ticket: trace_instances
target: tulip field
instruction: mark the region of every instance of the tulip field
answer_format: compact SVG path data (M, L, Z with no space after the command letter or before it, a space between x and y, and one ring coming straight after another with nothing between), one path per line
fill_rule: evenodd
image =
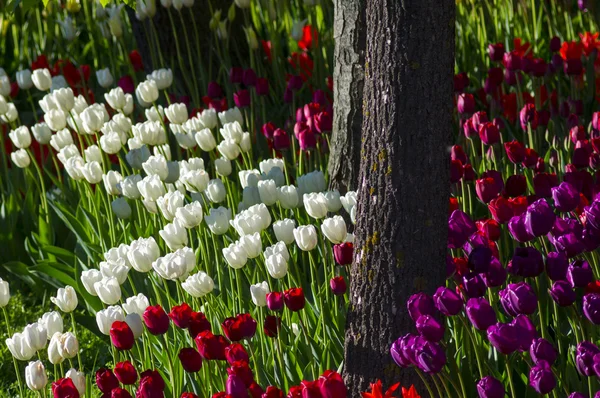
M334 3L329 0L73 0L9 1L0 10L0 330L0 397L109 398L339 398L351 396L343 377L346 324L353 262L359 262L363 249L354 248L356 227L362 201L357 186L343 192L331 187L328 166L334 123ZM410 330L397 330L388 347L398 381L388 385L371 379L363 398L472 397L600 397L600 238L600 5L585 0L456 0L453 146L448 148L449 192L447 263L426 265L446 278L435 291L417 291L398 308L415 322ZM415 385L402 385L400 375L417 375Z

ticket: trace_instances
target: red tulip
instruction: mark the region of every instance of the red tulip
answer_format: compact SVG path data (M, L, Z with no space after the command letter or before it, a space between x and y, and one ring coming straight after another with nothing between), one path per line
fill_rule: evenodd
M79 398L80 395L71 378L63 378L52 383L52 392L55 398Z
M261 398L285 398L284 392L282 391L278 388L274 386L268 386L265 392L262 396Z
M493 178L487 177L489 178L483 178L476 181L476 193L480 200L484 203L489 203L493 199L497 197L500 192L498 188L498 184L496 182Z
M144 311L143 318L145 324L151 334L156 335L160 335L166 333L168 329L169 325L169 318L162 307L159 305L154 306L150 306Z
M230 365L237 361L242 361L249 362L249 356L243 345L237 343L233 343L225 348L225 355L227 360Z
M196 394L189 392L183 392L180 397L181 398L199 398Z
M245 339L251 339L255 334L257 325L255 320L248 314L239 314L238 316L234 317L227 318L223 321L222 326L223 331L227 338L231 341L239 341Z
M133 346L135 340L133 333L131 329L127 323L122 321L115 321L112 325L110 331L110 336L112 344L119 350L130 350Z
M172 307L171 311L168 315L175 325L179 327L184 329L188 327L190 319L192 315L193 311L191 307L185 302L180 305Z
M210 323L206 317L202 312L193 312L189 319L188 326L188 330L191 336L191 337L195 338L199 333L206 330L210 331L211 327Z
M215 335L207 330L199 333L194 339L197 347L200 354L204 359L211 360L226 360L225 349L229 344L224 336L219 335Z
M114 373L116 377L121 383L126 385L130 385L134 384L137 380L138 375L136 370L132 363L128 361L123 361L125 362L120 362L116 364L114 369Z
M110 394L110 398L132 398L132 395L126 390L122 388L118 387L114 389L113 389Z
M499 223L503 224L509 221L514 215L512 207L509 201L503 197L500 196L490 201L488 205L488 209L492 215L493 219Z
M246 387L249 387L254 381L254 376L251 369L246 361L235 361L227 370L228 375L236 375L242 380Z
M247 388L239 376L233 375L229 375L226 384L226 393L233 398L248 398L248 393Z
M294 312L299 311L303 309L305 305L305 297L302 288L292 288L284 291L284 300L285 304L290 310Z
M202 365L202 358L200 354L193 348L188 347L186 348L182 348L179 353L178 356L181 362L183 368L186 372L191 373L197 372L201 369Z
M166 386L164 381L162 377L158 371L149 369L140 374L140 385L142 384L142 380L145 379L153 386L153 390L160 391L164 391Z
M119 382L118 380L110 369L102 368L96 372L96 383L101 392L105 393L109 393L115 388L119 386Z
M267 315L265 320L263 329L266 336L271 337L276 337L281 326L281 318L273 315Z
M347 390L343 380L340 374L334 371L327 370L319 377L320 385L320 391L323 398L345 398L347 394Z
M322 395L320 389L320 384L318 380L314 381L302 381L301 385L302 387L302 398L322 398Z
M520 142L516 140L504 143L504 147L507 155L510 161L515 164L519 164L524 161L525 155L525 146Z
M144 69L141 55L140 54L137 50L132 50L129 54L129 58L131 63L133 67L136 72L140 71Z

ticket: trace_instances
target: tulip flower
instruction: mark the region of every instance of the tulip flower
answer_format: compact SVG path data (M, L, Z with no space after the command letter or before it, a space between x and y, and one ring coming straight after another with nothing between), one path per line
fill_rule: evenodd
M303 309L305 305L305 298L304 293L302 288L295 287L289 289L284 292L284 301L286 306L290 311L295 312L299 311Z
M501 398L505 397L505 390L503 385L500 381L495 378L491 376L486 376L480 380L477 384L477 390L480 398Z
M201 369L202 365L202 358L200 354L193 348L182 348L179 353L178 356L185 371L189 373L193 373L197 372Z
M167 332L169 325L169 318L165 311L160 305L146 307L143 316L144 323L151 334L156 335L161 335Z

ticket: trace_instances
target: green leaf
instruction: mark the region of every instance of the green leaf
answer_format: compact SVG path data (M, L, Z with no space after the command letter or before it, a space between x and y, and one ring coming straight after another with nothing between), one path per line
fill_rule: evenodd
M47 262L45 263L39 263L32 267L32 269L47 275L57 280L66 285L69 285L75 287L77 283L73 278L66 273L56 267L57 263L53 263Z

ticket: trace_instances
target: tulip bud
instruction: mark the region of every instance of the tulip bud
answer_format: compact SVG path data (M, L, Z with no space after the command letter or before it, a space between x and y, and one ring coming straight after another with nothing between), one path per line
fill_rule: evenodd
M27 386L33 391L38 391L43 389L46 387L48 380L44 365L40 360L33 362L29 362L28 366L25 369L25 378Z

